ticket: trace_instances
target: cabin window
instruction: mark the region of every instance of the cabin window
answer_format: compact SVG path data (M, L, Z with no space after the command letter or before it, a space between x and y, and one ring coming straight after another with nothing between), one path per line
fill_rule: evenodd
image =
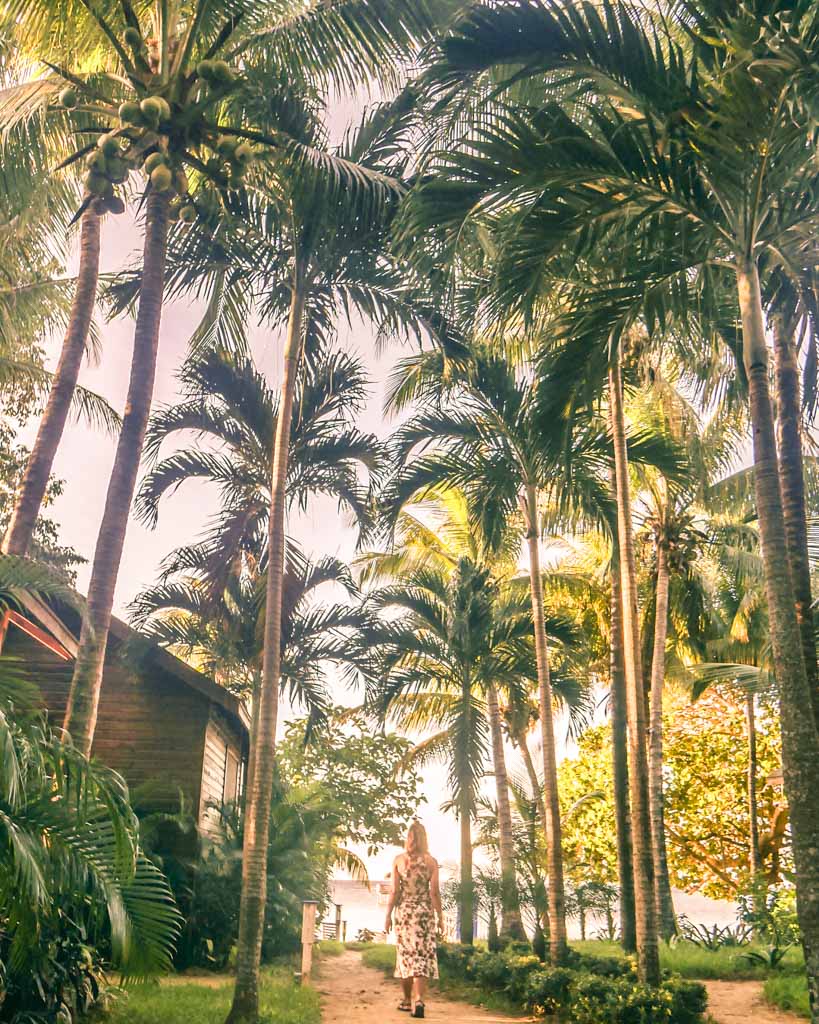
M228 804L235 803L239 794L239 779L240 761L229 748L226 749L225 764L225 774L223 794L223 803Z

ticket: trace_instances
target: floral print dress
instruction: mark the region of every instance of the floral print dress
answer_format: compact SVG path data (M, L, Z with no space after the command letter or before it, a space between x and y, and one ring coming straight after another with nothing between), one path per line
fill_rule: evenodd
M430 888L431 871L426 858L407 855L398 876L399 893L394 914L397 949L395 978L421 977L438 978L436 927Z

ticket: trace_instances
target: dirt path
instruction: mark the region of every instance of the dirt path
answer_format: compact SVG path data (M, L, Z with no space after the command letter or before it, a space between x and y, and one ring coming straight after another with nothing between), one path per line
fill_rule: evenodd
M806 1019L771 1006L764 1000L762 983L755 981L729 981L707 980L704 983L708 991L708 1011L718 1024L806 1024Z
M411 1018L396 1008L401 995L398 983L386 978L382 973L364 965L359 954L351 950L337 957L327 957L321 960L319 977L315 984L322 997L322 1024L410 1024ZM426 1019L453 1024L509 1024L516 1019L520 1024L525 1018L510 1018L468 1004L442 998L433 990L426 1001Z

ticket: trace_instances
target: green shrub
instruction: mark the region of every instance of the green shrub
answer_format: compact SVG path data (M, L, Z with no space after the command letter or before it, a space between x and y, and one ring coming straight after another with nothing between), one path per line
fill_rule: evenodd
M577 968L592 974L610 978L625 977L633 973L632 962L623 957L601 956L581 953Z
M498 953L488 953L475 956L471 961L469 973L480 986L492 990L507 990L512 977L510 965L505 955Z
M664 987L670 988L672 993L672 1021L676 1024L695 1024L702 1019L707 1007L707 994L705 986L699 982L676 978L673 978L664 983Z
M543 965L538 956L530 952L524 955L511 955L507 957L510 971L510 979L507 986L507 992L511 999L518 1003L524 1003L530 977L535 971L542 970Z
M528 1009L537 1014L554 1014L569 1004L571 985L575 975L569 968L543 968L530 973L526 989L526 1005Z

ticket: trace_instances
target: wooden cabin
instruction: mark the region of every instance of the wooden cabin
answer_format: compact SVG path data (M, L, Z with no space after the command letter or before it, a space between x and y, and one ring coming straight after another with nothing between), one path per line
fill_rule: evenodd
M146 640L120 619L112 619L92 755L125 776L135 805L141 811L178 811L181 806L198 821L201 830L212 834L218 826L219 812L212 806L237 801L242 795L249 740L249 718L244 702L164 649ZM78 645L80 621L78 612L69 606L26 598L21 610L6 611L0 623L0 652L20 660L29 679L37 685L52 726L62 727Z

